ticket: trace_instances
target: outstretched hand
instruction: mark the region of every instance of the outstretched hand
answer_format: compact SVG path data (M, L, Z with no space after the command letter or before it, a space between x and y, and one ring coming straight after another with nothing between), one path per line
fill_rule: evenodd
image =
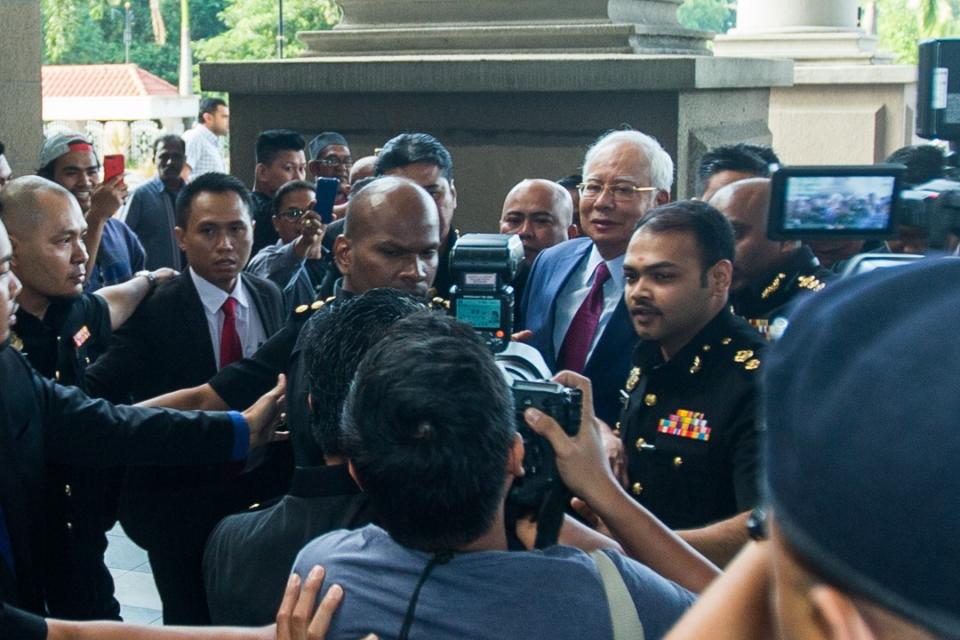
M281 374L278 378L278 384L271 390L259 398L256 403L243 412L244 417L247 421L250 431L250 450L254 449L274 441L281 441L289 438L289 431L278 431L277 427L281 425L281 421L286 383L286 377Z
M330 587L314 612L314 607L324 579L324 569L315 565L308 575L301 591L301 578L296 574L292 574L287 584L282 602L276 618L276 640L324 640L329 629L332 618L343 598L344 593L342 588L335 584ZM377 640L373 634L367 636L362 640Z

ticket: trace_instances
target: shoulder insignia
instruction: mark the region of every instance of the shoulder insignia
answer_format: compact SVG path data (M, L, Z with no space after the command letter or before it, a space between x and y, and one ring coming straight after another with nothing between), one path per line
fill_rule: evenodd
M747 322L763 336L767 337L769 329L769 320L764 318L748 318Z
M445 300L444 298L438 296L432 298L430 302L430 308L434 310L445 311L449 311L451 304L449 300Z
M810 275L811 276L803 276L798 279L799 287L816 292L820 291L825 287L825 283L822 282L814 276Z
M712 348L713 347L709 344L706 344L702 346L702 350L705 352L709 352Z
M725 346L731 344L732 340L730 337L726 337L721 340L721 344Z
M778 274L771 283L771 284L766 287L761 294L761 298L765 300L779 290L786 276L783 272Z
M329 303L334 301L335 299L336 301L336 296L334 295L332 295L328 297L322 302L327 303Z
M628 392L632 392L636 387L639 382L642 372L642 370L638 367L634 367L630 372L627 380L625 384L625 388Z
M316 311L320 309L325 305L327 301L323 301L317 300L310 305L310 308L314 311Z
M301 315L305 313L310 310L310 306L306 304L303 304L296 307L295 312L297 315Z
M692 365L689 370L689 373L692 375L697 373L701 370L701 366L702 362L700 356L698 355L694 357Z
M15 350L19 352L23 352L24 345L23 340L16 333L10 332L10 340L9 345Z
M754 358L745 363L744 368L747 371L753 371L759 369L761 362L759 359Z
M734 361L738 363L744 363L753 357L754 353L752 350L741 350L736 353L734 357Z

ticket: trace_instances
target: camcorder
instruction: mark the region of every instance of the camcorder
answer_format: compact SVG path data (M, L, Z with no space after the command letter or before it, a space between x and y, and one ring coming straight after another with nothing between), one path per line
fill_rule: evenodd
M507 501L508 509L516 515L535 513L538 524L537 547L555 543L569 495L558 474L554 451L548 442L529 428L522 414L528 408L536 408L551 416L571 436L578 434L582 411L582 393L549 380L552 374L540 353L528 345L512 341L515 295L511 283L523 261L523 245L518 235L466 234L460 238L451 250L450 267L455 282L450 291L450 312L457 320L472 325L492 352L511 389L516 412L516 425L525 445L524 476L513 483Z

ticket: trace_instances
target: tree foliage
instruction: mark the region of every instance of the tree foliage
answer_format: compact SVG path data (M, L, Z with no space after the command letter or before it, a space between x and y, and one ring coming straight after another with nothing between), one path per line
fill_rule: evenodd
M221 34L195 43L195 50L198 58L205 61L224 60L263 59L276 57L278 20L277 0L228 0L227 5L219 17L227 27ZM334 0L284 0L285 57L294 57L304 50L304 45L294 36L301 31L330 29L339 21L340 11Z
M734 26L736 21L736 2L732 0L685 0L678 10L677 16L682 26L687 28L720 33L724 33Z
M910 0L874 0L877 11L877 29L880 42L880 49L894 54L897 62L904 64L916 64L918 59L918 45L921 40L960 34L960 0L922 0L918 2Z

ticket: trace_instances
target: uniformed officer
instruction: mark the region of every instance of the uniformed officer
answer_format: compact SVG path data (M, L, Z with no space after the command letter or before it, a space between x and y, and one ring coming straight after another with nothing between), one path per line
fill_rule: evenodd
M718 565L727 562L747 540L741 515L756 503L757 435L755 427L756 376L761 366L762 338L741 318L732 315L727 297L732 275L733 231L720 212L701 201L683 201L652 210L640 221L628 247L624 265L626 302L636 331L641 339L623 395L624 409L617 427L624 441L628 468L628 489L632 495L671 528L692 530L680 532L682 537Z
M810 248L796 241L775 241L767 239L771 186L768 178L754 178L733 183L720 190L710 199L710 203L722 212L732 224L736 238L734 268L731 290L731 301L737 314L743 316L768 339L774 339L780 335L785 327L785 315L789 306L800 296L821 291L836 275L822 267Z
M436 204L426 191L409 179L382 176L362 190L349 202L343 233L336 238L333 253L342 275L329 302L363 293L374 288L392 288L425 298L437 272L440 222ZM282 372L288 375L287 423L295 442L294 451L317 453L308 434L309 418L306 396L308 385L302 360L304 327L309 325L309 318L324 305L319 301L296 308L292 322L263 345L254 355L222 369L206 384L159 397L142 404L187 409L220 409L244 406ZM296 464L305 464L310 459L297 457Z
M0 209L13 245L12 269L24 286L11 339L12 346L23 353L40 375L85 391L84 370L96 353L104 349L114 327L124 322L157 281L172 277L176 272L165 268L91 294L83 292L87 255L82 236L87 224L74 198L63 187L39 177L29 176L14 180L0 197ZM46 468L46 534L49 541L47 599L51 614L68 619L119 619L119 605L113 597L113 581L102 559L108 542L104 533L114 525L116 502L122 478L121 469L97 470L53 463Z

